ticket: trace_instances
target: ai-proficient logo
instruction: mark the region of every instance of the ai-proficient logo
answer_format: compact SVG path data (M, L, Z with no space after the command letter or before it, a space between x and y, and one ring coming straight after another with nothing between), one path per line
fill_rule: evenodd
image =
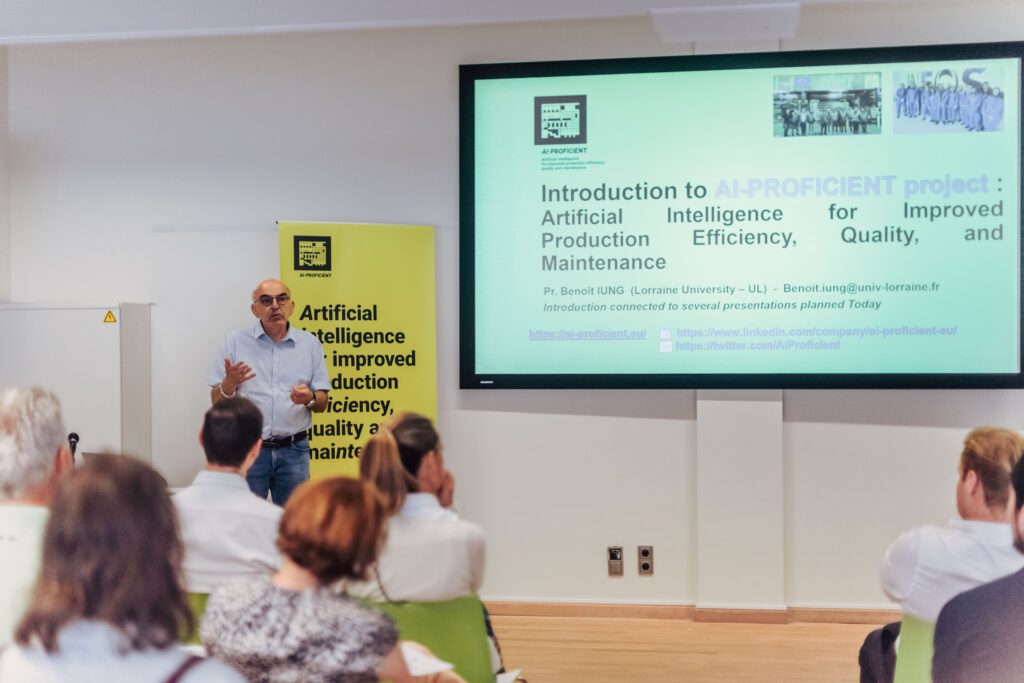
M295 235L294 240L294 271L328 272L331 270L331 236L301 236Z
M587 138L586 95L576 95L574 96L539 96L534 98L535 126L535 145L586 144Z

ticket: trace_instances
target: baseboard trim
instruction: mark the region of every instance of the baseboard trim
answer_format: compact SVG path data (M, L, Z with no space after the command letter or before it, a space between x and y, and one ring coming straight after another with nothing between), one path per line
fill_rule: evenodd
M485 601L489 613L494 616L593 617L693 620L695 608L691 605L626 604L505 601Z
M715 608L696 608L694 618L694 622L715 623L741 623L764 624L784 624L789 623L788 611L784 609L773 610L763 609L737 609Z
M788 610L790 622L809 623L875 624L882 625L901 620L902 616L900 610L872 609L801 608L791 607Z
M671 619L710 623L743 623L766 624L810 623L867 624L883 625L901 619L899 610L833 608L810 608L794 607L779 610L756 609L698 608L692 605L578 603L518 601L499 600L485 602L491 616L562 617Z

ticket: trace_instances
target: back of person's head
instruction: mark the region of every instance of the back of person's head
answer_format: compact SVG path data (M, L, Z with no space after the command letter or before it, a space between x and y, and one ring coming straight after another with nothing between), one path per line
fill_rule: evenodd
M441 441L439 435L430 419L420 414L409 412L404 412L394 417L387 425L394 436L398 446L401 461L406 470L414 477L418 474L422 461L426 455L433 451L441 451Z
M280 551L298 565L310 571L324 585L345 578L365 580L384 540L387 515L384 499L372 484L348 477L333 477L304 483L296 489L286 504L280 522L277 544Z
M441 447L440 438L429 418L415 413L406 412L400 414L380 427L379 431L367 441L360 454L360 478L374 484L385 497L389 514L393 514L401 508L407 494L417 490L417 476L424 457L432 451L439 451Z
M37 387L23 387L6 390L0 396L0 500L18 500L31 489L44 485L53 474L57 452L66 446L65 429L59 400L53 393Z
M208 463L225 467L240 467L256 443L262 438L263 420L261 411L251 400L241 397L220 400L206 412L201 433L201 441Z
M101 621L116 627L125 637L131 649L164 648L176 642L181 629L193 627L193 616L180 578L183 550L174 509L162 478L152 467L124 455L94 454L59 483L44 534L41 570L29 608L16 631L16 642L26 644L37 638L48 652L57 649L56 637L63 626L80 619Z
M1024 436L1011 430L1001 428L981 427L971 431L965 439L960 461L960 475L962 480L969 471L974 471L982 485L986 505L991 508L1003 508L1008 504L1011 485L1011 473L1024 452Z

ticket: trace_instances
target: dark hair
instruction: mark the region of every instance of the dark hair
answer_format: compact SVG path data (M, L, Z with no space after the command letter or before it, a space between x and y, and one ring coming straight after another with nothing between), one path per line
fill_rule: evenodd
M167 648L176 642L180 633L193 628L194 620L186 593L181 583L183 548L175 512L162 477L153 468L137 460L121 455L95 454L59 483L44 533L40 572L32 600L16 631L15 641L25 646L37 637L48 652L56 651L58 633L65 625L80 619L99 620L115 627L126 637L131 649Z
M407 494L417 490L416 478L425 456L432 451L438 451L441 447L440 438L429 418L415 413L406 412L400 414L380 427L379 431L366 442L360 454L360 478L374 484L385 497L389 514L395 514L402 506Z
M385 536L387 514L383 498L372 484L346 477L333 477L304 483L295 490L286 504L280 521L277 545L281 552L297 564L313 573L322 584L328 584L343 578L365 580L369 569L376 559Z
M423 458L432 451L439 450L441 446L440 438L430 419L417 413L406 412L400 414L391 420L387 425L397 442L399 454L403 466L414 478L418 474Z
M238 467L242 465L247 455L262 435L263 417L258 407L251 400L241 397L220 400L206 412L202 429L202 443L208 463L228 467Z
M1011 479L1012 485L1015 495L1015 511L1018 512L1024 507L1024 459L1020 459L1014 466L1011 472Z

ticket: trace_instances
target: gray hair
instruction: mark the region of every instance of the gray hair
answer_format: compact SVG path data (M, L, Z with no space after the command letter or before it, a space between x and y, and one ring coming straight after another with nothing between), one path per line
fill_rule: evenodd
M20 387L0 392L0 500L17 500L32 488L44 484L53 472L57 451L66 445L65 429L59 400L53 393L37 387Z

